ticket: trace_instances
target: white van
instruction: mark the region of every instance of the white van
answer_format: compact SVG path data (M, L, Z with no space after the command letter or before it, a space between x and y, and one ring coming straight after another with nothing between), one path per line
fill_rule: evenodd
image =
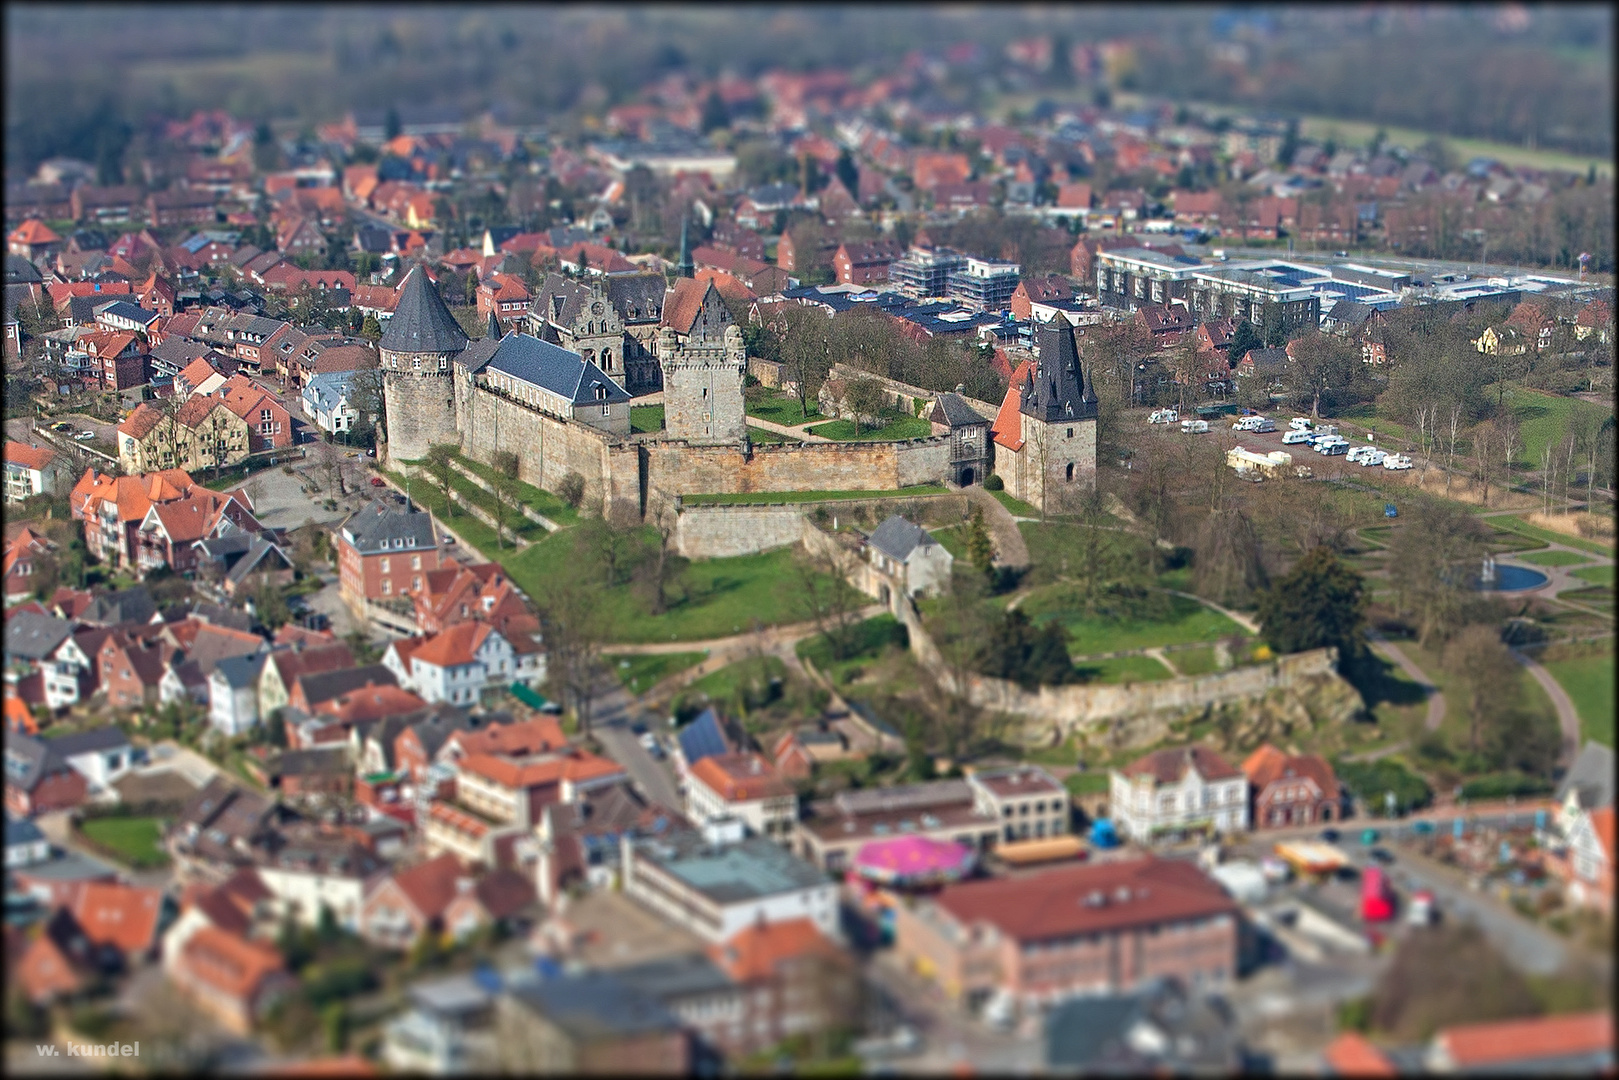
M1327 456L1345 456L1348 451L1348 442L1342 439L1334 441L1322 441L1317 444L1317 452Z
M1363 454L1360 459L1360 464L1364 467L1373 467L1382 465L1389 456L1386 451L1379 449L1373 449L1368 452Z
M1149 424L1169 424L1179 422L1178 410L1174 409L1161 409L1155 411L1150 414L1148 420Z
M1294 417L1289 422L1290 429L1297 431L1309 431L1313 429L1314 424L1310 418L1300 417Z
M1209 424L1206 420L1196 419L1189 419L1181 421L1181 430L1183 433L1198 434L1207 433L1211 430Z
M1232 431L1252 431L1257 430L1257 425L1262 418L1258 416L1246 416L1240 418L1232 424Z
M1308 443L1312 441L1314 437L1312 432L1302 429L1292 429L1283 434L1282 440L1283 444L1293 444Z
M1259 433L1266 433L1275 432L1277 428L1273 420L1267 417L1258 417L1256 422L1249 430Z
M1375 448L1369 445L1355 446L1348 450L1346 454L1346 460L1350 463L1358 463L1365 454Z
M1387 470L1407 470L1412 468L1412 461L1407 455L1391 454L1383 461L1383 467Z

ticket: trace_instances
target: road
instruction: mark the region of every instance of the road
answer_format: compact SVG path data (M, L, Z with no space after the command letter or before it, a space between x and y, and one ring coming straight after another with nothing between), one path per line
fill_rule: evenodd
M646 714L640 702L613 677L609 676L599 683L591 699L591 730L609 757L626 769L636 787L650 801L683 813L684 805L671 767L654 759L631 730L631 724L644 721L650 730L660 730L663 726L657 717Z
M1561 764L1566 767L1572 764L1580 748L1581 730L1579 715L1567 693L1546 668L1523 652L1513 648L1513 655L1529 672L1532 677L1542 686L1552 701L1557 713L1562 734Z
M880 953L865 966L866 978L894 1019L914 1028L921 1039L920 1051L908 1057L888 1059L887 1063L900 1073L953 1073L968 1065L974 1071L995 1074L1030 1074L1040 1071L1044 1055L1044 1040L1035 1032L998 1032L977 1021L949 1002L936 982L921 979L904 971L891 950Z

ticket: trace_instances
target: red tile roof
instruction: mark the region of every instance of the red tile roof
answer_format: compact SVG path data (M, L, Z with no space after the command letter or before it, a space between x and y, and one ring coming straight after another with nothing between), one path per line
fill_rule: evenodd
M662 325L669 327L682 334L689 334L703 306L708 290L713 287L711 282L694 278L679 278L665 300L662 311Z
M444 668L470 664L474 662L476 651L481 647L493 629L486 624L470 622L455 625L427 638L413 650L412 656L434 666Z
M1590 1054L1614 1047L1614 1017L1606 1011L1464 1025L1441 1030L1436 1037L1436 1044L1450 1059L1458 1070L1508 1066L1518 1062L1528 1066L1536 1060Z
M119 519L125 522L142 520L153 502L168 502L182 497L196 485L186 472L178 469L162 470L134 476L112 476L98 473L89 467L75 486L70 497L72 507L78 515L94 514L102 501L112 502L117 508Z
M520 722L508 724L495 724L481 730L456 732L450 736L448 742L458 743L464 755L522 756L555 751L567 746L567 740L559 722L554 716L542 715Z
M31 219L26 221L8 236L9 241L33 245L38 245L59 242L62 238L41 221L36 219Z
M772 764L756 753L736 753L705 757L692 767L691 774L727 802L745 802L788 795L794 790L778 773Z
M1024 444L1021 425L1021 393L1020 388L1032 372L1032 361L1022 361L1014 372L1008 386L1003 402L992 427L995 442L1013 451L1021 450Z
M584 751L576 751L563 756L557 756L538 761L523 763L484 754L475 754L464 757L459 764L460 772L473 774L510 789L525 789L568 780L577 783L598 779L622 773L622 767L615 762Z
M163 894L161 890L135 887L116 883L88 882L81 889L72 907L73 913L89 939L97 944L111 944L126 954L139 952L152 946L162 907Z
M179 961L194 979L226 997L241 998L252 995L268 976L283 970L284 962L279 952L269 946L248 940L209 925L198 930L190 937L181 951Z
M1206 780L1232 779L1243 775L1215 751L1207 747L1198 746L1167 748L1148 754L1127 766L1121 771L1128 777L1152 776L1159 784L1177 784L1191 767L1195 767L1199 775Z
M1022 878L977 881L950 886L938 894L934 902L963 925L987 922L1018 941L1068 937L1084 933L1108 932L1230 913L1237 909L1221 887L1191 863L1150 857L1056 869Z
M1329 1074L1336 1076L1355 1077L1395 1077L1399 1073L1387 1056L1358 1033L1351 1031L1339 1035L1322 1053Z
M431 920L440 917L458 893L457 880L466 876L466 869L454 854L446 852L436 857L407 868L396 871L392 876L393 883L424 919Z
M345 723L361 723L390 716L401 715L423 708L427 703L415 693L396 686L372 685L346 693L316 705L313 710L316 714L329 715Z
M56 457L55 453L48 448L8 440L4 443L3 460L7 463L15 463L32 470L41 470L47 467Z
M1271 784L1284 778L1303 777L1313 779L1325 798L1334 799L1338 794L1338 783L1331 765L1318 755L1288 755L1267 743L1255 751L1243 763L1242 770L1257 793L1261 793Z
M737 933L725 943L708 947L710 958L735 981L744 983L773 979L781 962L814 955L836 957L841 955L839 948L825 936L811 919L802 917L754 925Z

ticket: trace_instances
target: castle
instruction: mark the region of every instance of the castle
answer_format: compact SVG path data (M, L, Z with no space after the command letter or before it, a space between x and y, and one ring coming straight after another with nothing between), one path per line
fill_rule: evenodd
M654 296L655 275L628 275L585 284L552 275L529 312L526 331L504 331L492 314L487 336L472 342L452 316L424 271L415 266L402 283L396 309L379 343L387 437L385 458L394 467L421 459L434 444L453 444L469 457L487 462L503 451L516 455L520 479L554 491L572 473L583 479L586 500L619 520L642 520L663 514L680 494L836 490L890 490L982 475L960 472L951 433L894 442L812 442L756 445L749 439L743 393L747 362L741 334L712 282L680 277L672 288ZM1058 486L1094 483L1096 398L1080 369L1072 329L1064 324L1040 328L1040 361L1021 367L994 424L995 462L1011 495L1042 508ZM631 433L631 399L661 384L665 424L662 432Z

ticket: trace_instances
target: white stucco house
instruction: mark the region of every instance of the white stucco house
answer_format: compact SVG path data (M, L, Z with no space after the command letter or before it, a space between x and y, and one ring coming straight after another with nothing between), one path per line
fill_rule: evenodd
M1248 829L1248 781L1246 775L1208 747L1196 746L1158 750L1110 774L1109 811L1119 835L1143 844L1165 835L1211 829L1220 834Z
M546 679L546 656L539 643L527 634L514 632L509 637L484 622L469 622L455 625L430 636L394 640L384 655L382 663L393 671L401 686L411 690L427 701L466 705L476 703L486 686L502 686L517 682L536 688Z

